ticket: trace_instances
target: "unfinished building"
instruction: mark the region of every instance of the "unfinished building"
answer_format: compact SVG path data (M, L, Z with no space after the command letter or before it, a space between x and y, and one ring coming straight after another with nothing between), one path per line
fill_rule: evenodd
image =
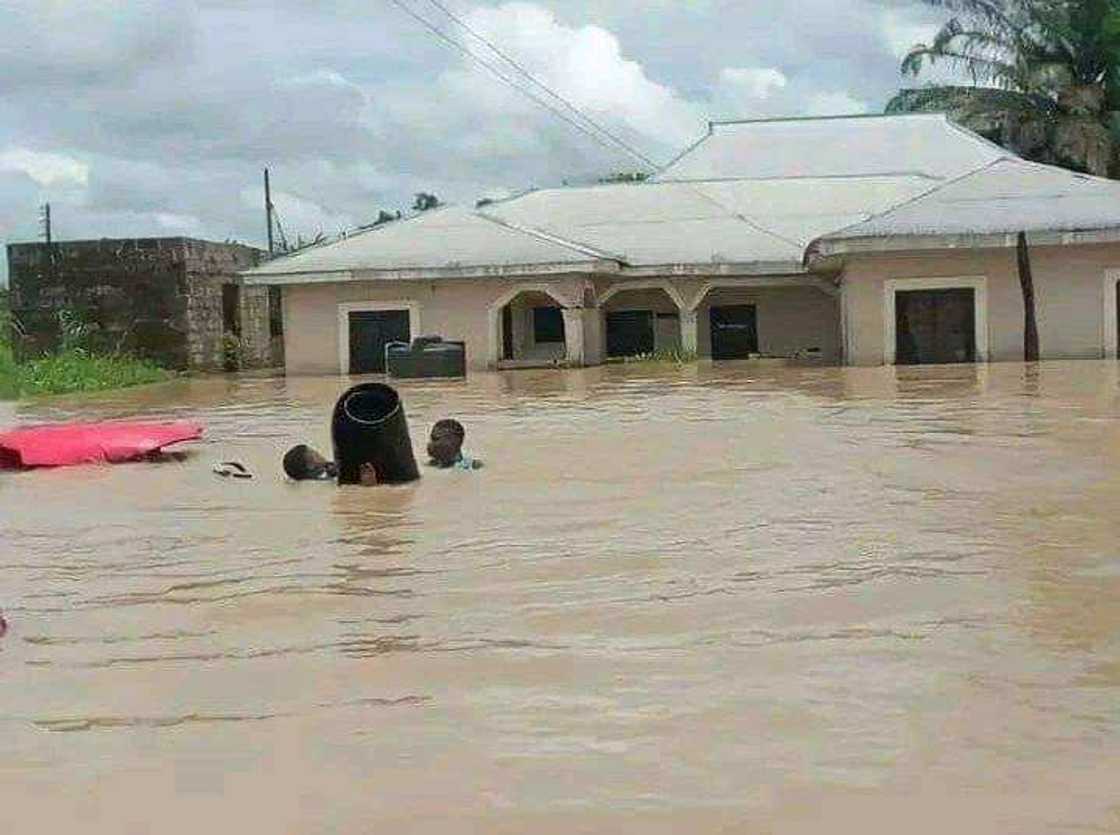
M95 240L8 244L10 298L14 324L13 342L20 358L37 356L61 347L67 316L82 323L91 349L102 352L121 352L150 359L169 369L206 371L267 368L283 364L282 320L278 293L266 287L244 286L238 273L262 263L268 254L249 246L176 237Z

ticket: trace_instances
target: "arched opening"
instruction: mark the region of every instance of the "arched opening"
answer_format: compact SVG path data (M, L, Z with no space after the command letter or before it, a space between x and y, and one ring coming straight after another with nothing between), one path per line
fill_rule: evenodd
M543 290L527 289L518 293L500 308L497 324L498 334L498 365L508 367L554 364L567 358L567 344L563 306L554 297Z
M697 353L717 361L746 359L758 357L792 359L832 364L841 360L839 299L808 282L773 284L729 283L713 282L702 288L695 301Z
M617 359L654 353L679 352L682 348L682 338L679 300L663 286L615 287L603 296L600 305L603 317L605 352L608 359Z

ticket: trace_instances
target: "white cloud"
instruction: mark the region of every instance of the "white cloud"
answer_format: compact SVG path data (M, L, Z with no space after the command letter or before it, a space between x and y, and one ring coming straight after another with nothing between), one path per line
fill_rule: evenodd
M24 173L42 186L51 186L59 184L66 184L84 186L88 184L89 174L89 166L74 158L58 154L36 151L25 148L14 147L0 153L0 171L16 171Z
M184 233L193 233L200 229L202 224L199 218L192 216L166 212L155 212L154 217L157 225L166 230Z
M884 14L882 22L882 31L893 54L900 60L916 45L920 43L929 43L934 37L940 27L936 24L924 23L909 19L896 10L889 10Z
M785 88L788 84L788 78L784 73L775 68L735 68L729 67L722 70L720 76L721 82L741 90L751 98L762 100L770 98L772 94Z
M597 25L567 26L559 22L551 10L531 3L516 2L494 7L479 7L470 13L468 20L472 27L484 33L549 87L598 120L620 124L661 145L677 145L691 140L703 128L704 116L701 108L685 99L672 89L651 79L642 64L625 56L619 39L611 32Z
M853 97L848 92L823 92L812 95L809 99L805 111L805 115L814 116L838 116L862 114L868 112L869 108L868 104Z

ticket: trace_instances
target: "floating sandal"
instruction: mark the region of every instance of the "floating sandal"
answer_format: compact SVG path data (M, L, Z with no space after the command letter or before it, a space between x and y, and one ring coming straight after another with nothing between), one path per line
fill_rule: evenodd
M241 464L237 462L230 461L224 462L214 467L213 472L222 477L231 477L241 479L252 479L253 475Z

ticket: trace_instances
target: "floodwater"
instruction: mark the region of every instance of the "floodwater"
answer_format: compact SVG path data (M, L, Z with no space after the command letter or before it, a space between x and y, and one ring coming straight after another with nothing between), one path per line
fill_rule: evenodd
M343 379L205 379L95 397L0 406L0 422L137 416L198 417L208 425L207 441L182 461L0 475L0 601L12 628L0 642L0 833L191 833L967 832L972 833L1120 832L1120 376L1116 362L909 369L821 369L742 364L531 372L401 388L417 445L434 419L453 414L468 426L468 450L489 464L480 472L429 472L415 487L370 488L284 483L277 460L296 441L329 448L327 419ZM220 479L210 469L227 458L243 461L258 475L252 482Z

